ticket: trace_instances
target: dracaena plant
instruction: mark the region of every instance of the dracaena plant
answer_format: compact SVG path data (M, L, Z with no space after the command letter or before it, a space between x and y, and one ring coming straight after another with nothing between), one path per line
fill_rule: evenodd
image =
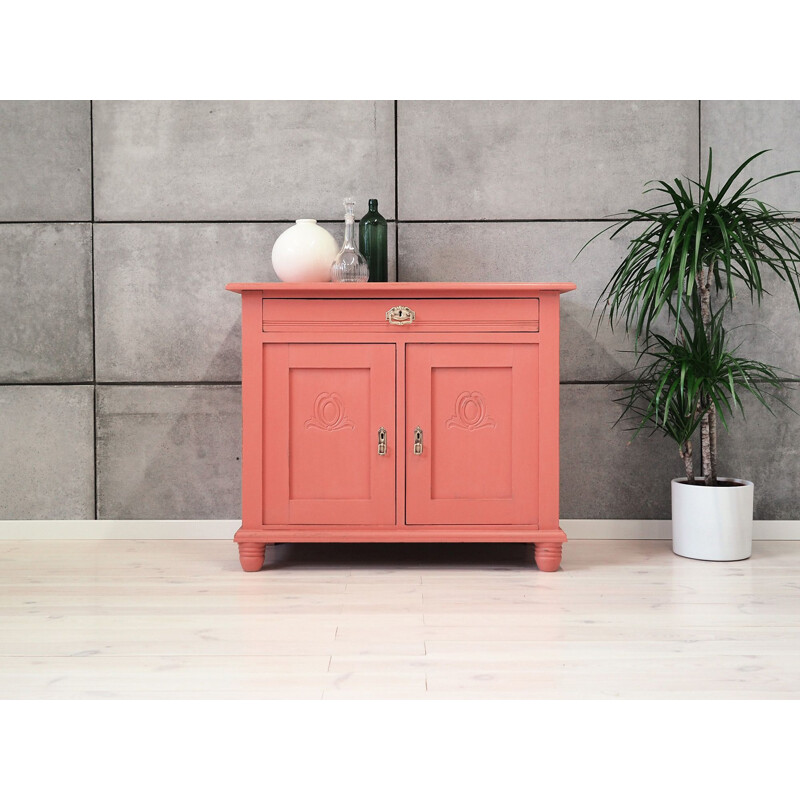
M627 230L634 231L625 255L602 292L595 307L600 323L606 316L612 330L620 326L634 339L638 359L618 400L624 407L619 419L639 420L633 427L634 436L644 429L659 430L677 442L688 480L695 481L692 436L700 429L702 478L707 485L717 484L717 418L726 428L736 408L742 410L741 397L748 392L769 410L780 382L776 367L740 357L737 348L730 348L724 325L724 313L733 307L736 296L746 293L751 303L760 304L765 294L764 277L772 272L783 281L800 310L799 282L800 236L794 216L764 203L752 191L764 183L799 171L782 172L756 182L750 177L734 189L735 183L748 164L768 151L760 151L743 162L716 192L712 190L712 153L710 149L705 180L675 179L672 184L662 180L650 182L648 191L660 194L663 202L644 211L632 210L583 245L611 231L612 240ZM668 335L654 331L656 320L668 319Z
M644 347L639 350L634 380L623 386L617 401L624 405L619 420L633 420L634 436L647 427L652 432L660 430L678 444L688 480L695 481L692 437L711 413L717 415L725 427L737 408L744 415L741 397L748 393L769 409L770 399L786 404L774 391L782 385L776 369L761 362L740 357L736 346L730 349L722 322L722 310L712 315L710 326L704 325L702 319L679 319L679 335L677 340L655 333L649 335ZM710 460L714 469L715 449L702 453L703 462ZM713 436L705 442L712 447Z

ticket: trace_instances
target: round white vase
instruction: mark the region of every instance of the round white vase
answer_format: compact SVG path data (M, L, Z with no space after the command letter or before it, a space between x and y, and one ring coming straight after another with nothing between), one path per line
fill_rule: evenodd
M689 484L683 479L673 479L671 483L673 551L678 555L700 560L721 561L743 560L750 557L752 548L753 497L754 486L752 482L734 479L718 478L722 481L731 481L736 485L715 487Z
M275 242L272 251L272 262L275 273L283 282L330 282L330 268L337 255L339 248L333 236L323 228L318 225L314 219L300 219L291 227L282 233Z

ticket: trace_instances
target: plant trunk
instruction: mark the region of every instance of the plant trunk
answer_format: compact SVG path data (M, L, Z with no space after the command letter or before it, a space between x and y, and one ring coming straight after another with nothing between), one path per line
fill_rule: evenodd
M694 471L692 447L691 439L683 443L680 450L684 465L688 482L693 484L694 480Z
M712 424L711 419L714 411L713 407L704 413L701 424L701 449L702 471L705 485L716 486L716 467L713 449L711 432Z
M710 455L710 475L711 485L716 486L717 484L717 412L713 404L708 413L709 425Z
M709 398L704 398L706 407L701 424L701 453L702 473L706 485L717 486L716 472L717 460L716 437L716 410ZM711 336L711 287L712 265L710 264L704 269L702 265L696 277L697 290L700 302L701 317L705 332L709 340Z

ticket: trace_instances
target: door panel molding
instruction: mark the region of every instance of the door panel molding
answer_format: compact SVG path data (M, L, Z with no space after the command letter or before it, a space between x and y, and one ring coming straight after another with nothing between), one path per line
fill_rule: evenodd
M538 524L538 344L495 342L475 344L449 343L407 344L406 349L406 525L459 524L463 525ZM414 455L414 430L422 428L422 453Z
M396 440L395 381L395 346L391 344L267 343L263 345L264 407L264 504L262 524L395 524L395 454Z

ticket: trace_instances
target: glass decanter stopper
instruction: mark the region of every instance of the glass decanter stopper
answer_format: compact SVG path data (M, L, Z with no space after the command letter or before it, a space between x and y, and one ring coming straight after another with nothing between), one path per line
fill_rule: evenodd
M345 236L343 245L331 266L331 282L367 282L369 278L369 269L367 261L359 251L356 242L354 231L355 222L354 211L355 204L351 197L344 200L345 214Z

